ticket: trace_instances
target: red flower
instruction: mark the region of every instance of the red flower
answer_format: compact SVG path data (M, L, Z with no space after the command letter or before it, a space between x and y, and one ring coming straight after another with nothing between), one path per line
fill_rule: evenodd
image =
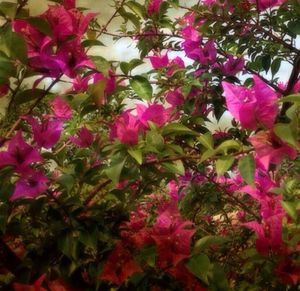
M141 268L134 260L129 250L122 245L122 242L118 242L115 248L109 256L102 272L99 279L109 281L117 285L121 285L124 282L133 274L137 272L142 272Z

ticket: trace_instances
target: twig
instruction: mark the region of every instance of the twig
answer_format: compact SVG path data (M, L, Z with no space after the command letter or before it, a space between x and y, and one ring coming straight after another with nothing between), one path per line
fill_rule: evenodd
M96 195L99 191L112 182L111 181L110 179L108 180L107 180L97 185L90 193L84 202L84 206L87 206L90 202Z

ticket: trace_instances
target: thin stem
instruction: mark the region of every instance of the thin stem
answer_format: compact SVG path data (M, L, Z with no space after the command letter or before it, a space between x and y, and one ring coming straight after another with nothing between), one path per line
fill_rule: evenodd
M43 93L34 103L25 114L26 115L30 114L33 110L40 102L51 90L55 85L55 84L59 82L63 74L61 74L61 75L57 77ZM6 135L5 138L8 139L15 130L20 123L22 119L21 115L15 122L12 126L11 128Z

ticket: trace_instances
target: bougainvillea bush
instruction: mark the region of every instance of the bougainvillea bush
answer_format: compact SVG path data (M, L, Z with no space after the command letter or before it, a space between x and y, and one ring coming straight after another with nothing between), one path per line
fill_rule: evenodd
M49 9L32 16L26 0L0 2L0 95L4 105L0 131L0 290L277 290L300 290L300 162L299 158L300 58L300 3L296 0L210 0L182 2L178 0L110 1L116 9L106 23L101 22L101 12L76 6L75 0L46 1ZM105 59L93 47L105 46L108 37L115 39L128 38L139 51L139 57L128 62ZM212 117L219 121L228 115L232 126L212 125ZM116 17L120 24L116 31L111 30L111 24Z

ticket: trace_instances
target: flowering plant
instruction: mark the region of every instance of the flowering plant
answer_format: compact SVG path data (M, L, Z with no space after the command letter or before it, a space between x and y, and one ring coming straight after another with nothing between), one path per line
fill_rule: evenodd
M190 1L186 6L179 0L112 1L116 10L105 24L101 24L101 13L76 6L76 0L48 0L48 10L32 17L26 0L0 3L0 93L2 108L0 136L0 288L4 290L279 290L296 290L300 284L300 199L299 119L300 93L299 2L294 0L225 0ZM110 60L92 52L91 48L105 46L108 37L118 40L127 37L138 49L139 57L128 61ZM110 24L116 17L122 21L117 31L112 31ZM225 128L221 121L228 115L229 125ZM286 77L282 72L287 67L290 71Z

